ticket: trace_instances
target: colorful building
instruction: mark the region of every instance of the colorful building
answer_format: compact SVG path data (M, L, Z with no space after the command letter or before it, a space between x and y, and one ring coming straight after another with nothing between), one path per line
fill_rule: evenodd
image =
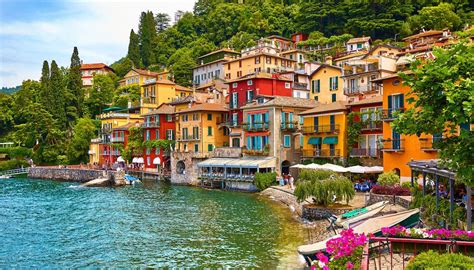
M199 86L210 83L216 79L224 79L225 75L224 70L224 63L230 60L240 57L240 53L227 48L223 48L216 51L211 52L202 56L198 58L199 65L193 68L193 75L194 81L193 83L199 87Z
M347 116L348 112L347 105L344 101L337 101L332 103L322 104L313 109L308 110L299 114L304 118L303 122L302 133L304 137L303 143L302 158L307 159L328 158L342 160L348 156L347 149Z
M141 114L147 113L155 109L160 105L166 102L170 102L176 95L176 84L168 79L164 79L158 80L155 78L144 81L141 89L141 100L140 104L141 110Z
M339 101L345 101L346 97L344 94L342 84L343 86L342 71L340 67L334 66L326 64L322 64L317 68L309 75L309 79L311 84L310 98L317 101L321 103L331 103Z
M296 60L297 62L297 67L300 68L304 67L304 64L307 60L305 51L304 51L300 49L292 49L280 53L282 57L283 57L290 60Z
M152 71L141 69L133 68L126 74L125 74L123 79L119 81L119 85L122 86L133 85L137 85L141 86L148 80L157 79L159 75L164 76L162 77L167 77L168 72L162 73L152 72Z
M157 109L143 115L144 119L144 123L142 124L143 130L143 136L144 142L156 140L176 140L175 131L175 107L164 102ZM171 166L170 153L163 150L165 149L155 148L145 148L143 155L146 169L161 169L170 170Z
M302 126L303 122L303 118L298 115L302 112L314 107L318 104L315 100L295 98L284 96L264 96L256 98L256 100L242 107L244 119L243 125L245 150L243 155L250 156L255 156L276 157L276 172L281 173L288 174L290 165L300 162L303 145L303 136L297 132Z
M183 97L187 96L192 95L193 91L192 89L178 85L176 83L175 88L176 97Z
M351 38L346 44L346 51L350 53L356 52L365 50L366 51L370 50L370 48L372 41L370 37L359 37L355 38Z
M105 64L103 63L92 63L90 64L81 64L81 68L80 68L82 75L82 84L84 87L88 87L92 86L93 82L92 83L94 74L106 74L112 72L113 74L114 70Z
M270 41L270 43L281 51L286 51L292 48L292 42L290 39L277 35L270 35L272 36L268 36L266 39Z

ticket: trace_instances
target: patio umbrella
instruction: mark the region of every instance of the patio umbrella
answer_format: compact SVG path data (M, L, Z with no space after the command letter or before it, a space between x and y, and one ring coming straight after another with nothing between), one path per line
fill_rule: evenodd
M307 168L307 166L303 164L297 164L290 167L291 168L297 168L302 169L303 168Z
M369 171L369 167L362 166L358 165L354 166L353 166L346 168L350 171L349 172L353 173L362 174L367 173Z
M117 158L117 162L125 162L125 159L124 161L123 157L120 156Z
M132 159L132 163L138 163L137 160L139 158L135 157Z
M161 164L161 161L159 157L155 157L157 158L154 158L153 163L154 165L158 165Z
M350 171L347 168L333 164L327 163L323 165L322 164L321 169L325 169L330 170L336 172L342 173Z
M368 167L368 173L382 173L384 170L384 168L380 166L374 166L372 167Z
M322 166L318 164L313 163L308 165L307 165L303 168L308 169L322 169Z
M140 158L137 158L137 163L142 164L144 163L144 159L142 157L138 157Z

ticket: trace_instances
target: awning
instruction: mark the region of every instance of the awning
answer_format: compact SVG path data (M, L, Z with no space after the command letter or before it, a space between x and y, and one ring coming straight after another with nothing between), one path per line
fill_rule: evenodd
M323 144L338 144L338 137L325 137L323 140Z
M319 137L312 137L308 140L308 144L316 145L321 144L321 138Z
M214 167L237 168L276 168L276 159L273 157L268 157L266 158L242 158L238 159L220 158L211 158L201 162L196 165L199 167Z
M302 164L297 164L289 167L292 168L297 168L301 169L306 168L306 165Z

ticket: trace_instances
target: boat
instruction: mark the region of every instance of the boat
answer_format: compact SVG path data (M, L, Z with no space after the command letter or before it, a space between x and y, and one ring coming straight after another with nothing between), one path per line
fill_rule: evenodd
M1 174L0 179L8 179L12 177L9 175L2 175Z
M342 227L346 229L354 226L358 222L370 218L374 216L383 210L385 206L390 202L387 201L382 201L363 208L356 209L338 216L338 217L335 223L337 226Z
M394 226L399 225L409 228L414 226L418 224L420 217L420 209L412 209L397 213L391 214L375 217L370 218L358 224L354 227L352 227L354 233L362 234L362 233L366 235L373 234L376 236L382 236L381 229L385 227L390 227ZM316 259L316 253L325 251L326 247L326 243L331 239L339 237L341 235L336 235L329 238L319 242L312 244L302 245L297 248L299 254L302 254L309 266L311 262Z
M132 176L128 174L125 174L124 178L127 183L127 184L132 185L134 184L141 183L140 179L136 177Z

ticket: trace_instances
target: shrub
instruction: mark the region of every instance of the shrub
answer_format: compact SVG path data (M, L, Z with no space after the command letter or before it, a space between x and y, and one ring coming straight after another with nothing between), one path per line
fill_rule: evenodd
M431 250L418 254L407 266L406 270L425 269L474 269L474 259L470 257L457 253L448 253L440 254Z
M260 190L263 190L269 187L274 184L277 184L276 179L276 173L256 173L255 176L255 183L256 187Z
M393 172L388 172L380 174L377 181L379 185L386 186L393 186L400 183L400 177L396 174Z
M409 196L412 194L411 193L410 189L406 187L394 186L383 186L377 185L372 188L372 193L382 195L388 195L405 196Z
M12 160L4 161L0 162L0 171L7 170L15 169L17 168L21 168L21 166L25 167L29 167L29 165L27 161L23 160L18 160L14 159Z
M317 179L321 176L318 174L314 174L312 180L306 180L300 176L294 192L295 195L300 202L310 197L312 197L315 204L319 205L326 206L333 202L334 197L335 195L337 201L345 200L347 204L354 196L355 192L352 183L350 180L343 176L335 175L331 175L326 179Z
M327 170L311 170L303 169L300 173L298 177L298 181L315 181L327 179L331 176L336 174L334 172Z
M32 153L31 149L24 147L23 147L17 146L19 147L4 148L0 148L0 153L3 153L8 155L11 159L16 158L18 158L31 157Z

